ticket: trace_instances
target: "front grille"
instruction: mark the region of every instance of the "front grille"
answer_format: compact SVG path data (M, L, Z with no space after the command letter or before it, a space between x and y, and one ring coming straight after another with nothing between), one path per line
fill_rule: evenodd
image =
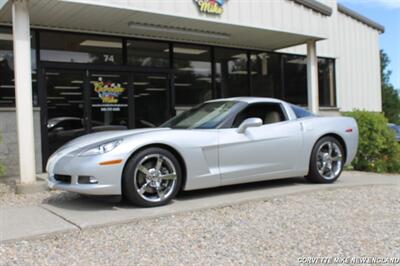
M71 182L71 176L69 175L63 175L55 174L54 177L55 180L63 183L67 183L70 184Z

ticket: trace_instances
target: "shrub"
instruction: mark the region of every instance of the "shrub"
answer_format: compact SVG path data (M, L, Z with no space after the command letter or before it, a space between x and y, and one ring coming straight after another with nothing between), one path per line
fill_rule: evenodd
M359 142L358 151L356 156L352 163L352 166L355 170L381 172L400 172L400 145L396 142L394 134L387 126L387 119L380 113L363 111L356 110L356 111L343 113L345 116L349 116L355 118L358 124L359 132Z

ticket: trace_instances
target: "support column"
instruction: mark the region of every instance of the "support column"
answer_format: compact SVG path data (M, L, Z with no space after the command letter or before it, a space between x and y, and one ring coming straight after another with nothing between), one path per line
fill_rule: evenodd
M307 83L308 103L308 107L310 112L317 114L319 110L319 94L318 96L319 91L318 84L318 60L316 50L316 40L311 40L307 42Z
M19 157L20 178L21 184L33 184L36 180L35 156L34 139L33 114L32 98L31 57L30 29L29 8L29 0L12 0L13 43L14 61L15 95L16 101L16 110L18 137Z

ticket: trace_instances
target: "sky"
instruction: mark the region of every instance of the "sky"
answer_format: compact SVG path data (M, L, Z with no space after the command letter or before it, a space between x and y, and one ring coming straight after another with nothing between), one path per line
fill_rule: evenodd
M389 68L392 72L390 81L400 93L400 0L337 0L338 2L351 9L369 18L385 27L385 32L380 37L380 46L388 55L391 61Z

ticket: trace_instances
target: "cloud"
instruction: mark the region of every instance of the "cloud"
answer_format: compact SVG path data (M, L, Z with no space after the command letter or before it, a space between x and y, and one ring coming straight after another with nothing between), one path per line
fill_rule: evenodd
M400 9L400 0L337 0L340 2L345 4L346 3L356 4L360 5L379 6L390 9Z

